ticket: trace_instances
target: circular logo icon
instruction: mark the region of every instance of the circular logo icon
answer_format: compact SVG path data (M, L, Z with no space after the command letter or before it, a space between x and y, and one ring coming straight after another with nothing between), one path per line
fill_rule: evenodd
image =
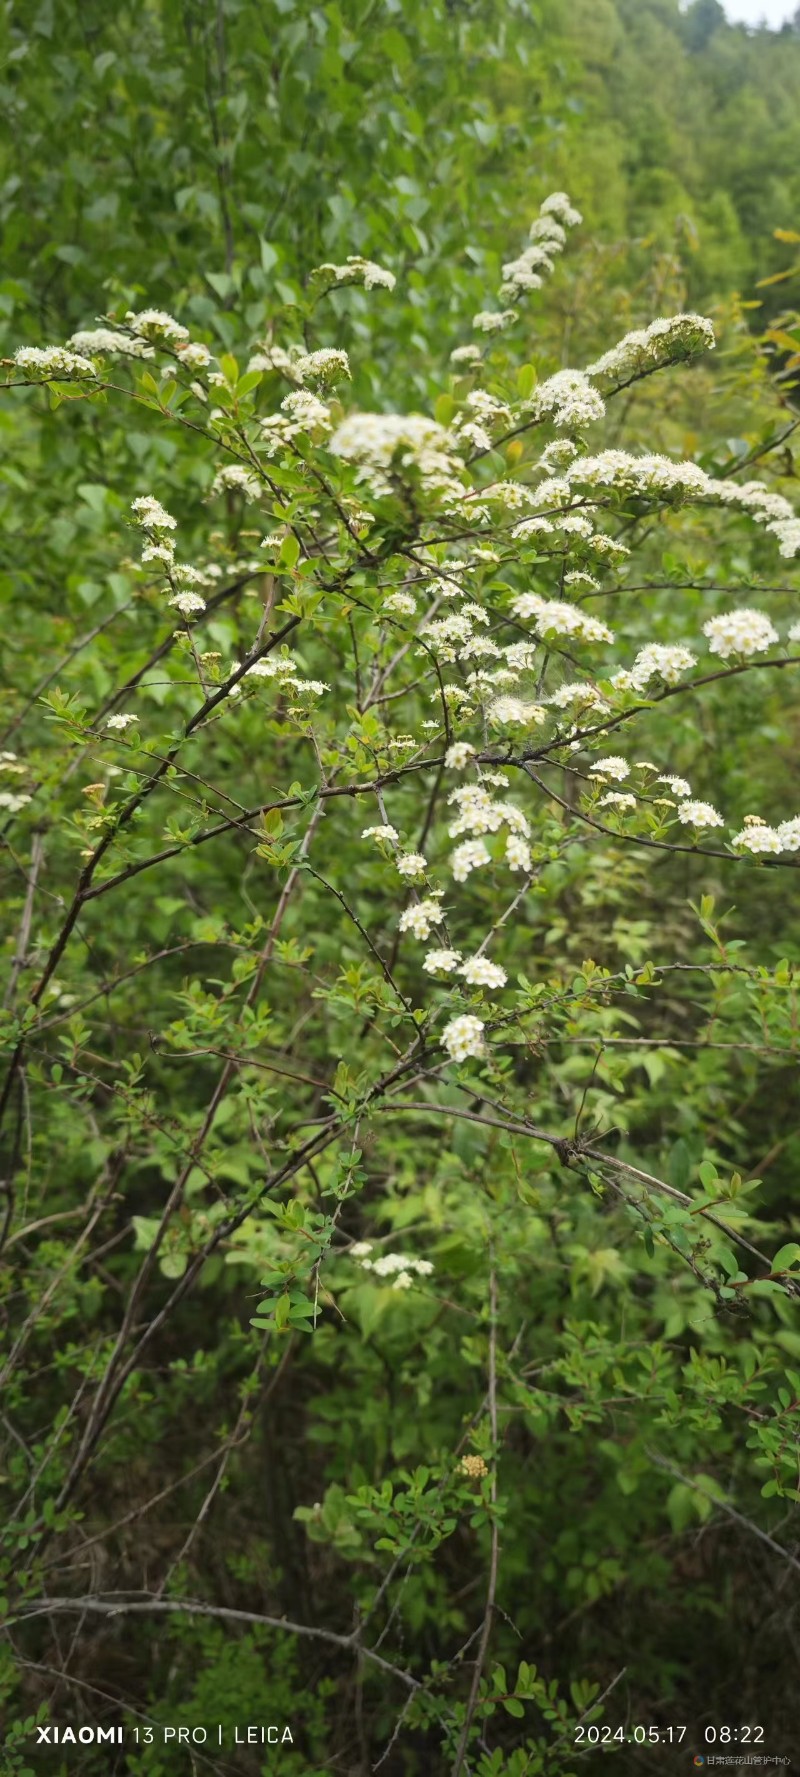
M696 1767L702 1767L705 1763L705 1757L701 1754L695 1754L693 1761L693 1765Z

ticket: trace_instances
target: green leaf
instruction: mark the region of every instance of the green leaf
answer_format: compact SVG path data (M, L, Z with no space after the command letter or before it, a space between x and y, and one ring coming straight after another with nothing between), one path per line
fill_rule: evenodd
M787 1271L800 1262L800 1244L791 1241L779 1249L772 1260L772 1271Z
M290 532L283 539L278 558L278 567L291 570L295 567L300 555L300 545L296 536Z

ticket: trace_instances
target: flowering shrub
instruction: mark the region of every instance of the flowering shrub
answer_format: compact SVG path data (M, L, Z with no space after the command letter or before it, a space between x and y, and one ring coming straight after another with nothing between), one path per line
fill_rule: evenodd
M772 808L767 768L755 812L744 773L718 770L706 723L800 662L777 576L800 552L800 520L774 481L769 437L724 469L617 442L631 390L653 376L678 377L716 345L710 320L682 313L635 330L584 368L521 361L517 342L580 214L562 192L543 202L520 255L504 263L495 304L466 321L429 412L365 408L354 344L325 343L349 290L395 301L392 271L361 256L318 267L266 340L203 338L163 309L125 310L59 344L20 348L7 374L9 401L49 400L83 440L134 415L168 446L137 486L105 492L96 571L114 598L100 625L63 629L62 656L4 735L3 831L18 878L6 997L6 1251L32 1261L30 1297L11 1268L10 1409L25 1421L23 1360L43 1351L56 1302L65 1334L54 1423L14 1456L7 1542L12 1622L26 1648L59 1613L197 1607L199 1538L230 1462L290 1361L331 1466L321 1501L297 1501L286 1533L345 1567L358 1618L314 1619L309 1585L295 1622L278 1600L250 1618L273 1643L316 1634L374 1686L371 1750L410 1736L409 1770L569 1772L574 1735L612 1679L595 1644L546 1681L524 1661L514 1682L488 1663L503 1598L534 1635L514 1483L534 1446L550 1441L543 1579L587 1610L623 1583L638 1525L726 1522L730 1490L795 1501L797 1375L784 1382L800 1249L770 1213L755 1227L753 1151L771 1157L772 1132L747 1131L748 1088L796 1054L796 977L784 958L732 936L707 887L758 874L754 907L777 873L798 869L800 811ZM219 1428L211 1490L187 1537L170 1542L155 1595L116 1539L128 1517L116 1477L167 1431L176 1406L204 1400L206 1315L189 1358L171 1346L194 1303L214 1303L232 1401ZM402 1431L356 1420L385 1363L419 1405ZM450 1545L474 1536L485 1557L484 1601L468 1615L453 1595ZM622 1501L617 1541L575 1532L593 1484ZM103 1590L84 1590L82 1549L102 1544ZM459 1646L477 1618L480 1652L465 1680ZM523 1738L486 1741L499 1703ZM692 572L667 553L666 583L655 572L662 540L685 549ZM733 534L738 586L712 571ZM741 1103L724 1096L730 1066L743 1068ZM466 1380L453 1409L443 1396L457 1368ZM646 1576L665 1579L655 1535ZM769 481L737 480L755 456ZM655 870L673 872L659 911Z

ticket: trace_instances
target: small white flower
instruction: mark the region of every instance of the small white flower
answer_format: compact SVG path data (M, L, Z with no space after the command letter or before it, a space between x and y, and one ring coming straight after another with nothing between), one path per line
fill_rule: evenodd
M521 871L527 874L531 869L531 854L529 845L515 834L510 833L506 842L506 860L509 870L513 872Z
M390 1252L381 1255L371 1263L370 1268L379 1276L392 1276L405 1273L412 1273L418 1271L420 1263L426 1264L426 1261L418 1261L414 1257L394 1252Z
M656 782L668 786L679 799L691 797L691 787L687 780L671 774L661 774L656 778Z
M749 656L763 652L779 641L779 635L765 614L751 608L741 608L707 620L702 629L710 643L710 652L724 659L734 655Z
M399 920L399 928L401 932L411 932L414 937L425 941L429 936L432 929L442 922L442 911L438 900L431 897L410 906L401 912Z
M785 849L780 831L760 821L745 822L744 829L733 837L731 845L754 854L776 854Z
M427 862L423 854L409 853L400 856L396 861L396 868L402 877L413 880L417 880L423 876L427 868Z
M535 632L541 635L551 633L572 636L588 642L613 642L615 638L612 630L600 620L585 612L582 606L572 605L562 600L548 600L535 593L525 593L514 599L511 607L514 614L523 620L532 619Z
M551 194L545 199L540 207L540 217L553 216L565 228L577 226L583 221L582 214L571 203L567 193L558 191Z
M661 364L690 357L700 351L714 349L715 341L713 326L706 318L696 314L680 314L673 317L656 319L647 328L634 330L589 367L589 374L614 376L620 378L652 369Z
M373 1251L373 1244L368 1241L360 1241L352 1244L348 1250L349 1256L356 1260L361 1260L367 1257Z
M169 601L169 605L175 607L183 617L188 618L202 613L206 608L206 602L198 594L188 591L176 593Z
M712 805L703 801L691 800L680 804L677 812L679 821L683 824L692 825L698 828L720 827L724 825L722 818Z
M263 490L260 481L253 471L242 464L229 464L221 467L216 473L209 492L209 498L215 498L220 492L231 491L241 492L245 498L253 500L258 499Z
M154 496L140 496L131 503L131 510L137 522L146 530L155 531L176 529L176 520L169 514Z
M800 816L795 816L779 824L777 830L781 843L782 850L788 852L800 850Z
M466 767L476 751L468 742L461 741L452 743L445 753L444 760L445 766L454 769L462 769Z
M599 808L610 807L623 811L636 808L637 804L635 795L613 792L609 792L599 798L597 805Z
M620 782L628 777L630 768L626 760L620 756L609 756L596 761L590 773L590 777L610 778Z
M399 590L389 595L383 602L382 611L412 616L416 611L416 601L413 595L406 591Z
M159 562L166 566L174 567L174 554L175 544L171 538L166 538L158 542L149 542L144 545L141 556L141 565L146 565L152 562Z
M394 844L399 843L399 835L396 829L390 825L377 825L366 828L362 832L361 838L373 838L379 841Z
M152 358L154 354L152 348L143 340L106 328L98 328L76 332L68 342L69 347L75 352L89 356L120 355L141 358Z
M126 318L127 324L135 335L155 343L178 345L189 340L188 329L180 324L167 312L150 308L138 312L128 311Z
M507 975L504 969L483 956L478 955L466 960L459 971L469 985L490 988L501 988L506 985Z
M488 718L494 726L504 726L513 725L528 726L541 724L546 719L546 710L543 706L531 703L510 695L503 695L495 700L489 707Z
M460 1062L471 1057L480 1057L483 1052L483 1037L484 1025L481 1020L471 1014L462 1014L450 1021L443 1032L441 1042L453 1061Z
M297 697L321 696L330 689L328 684L319 680L292 677L284 681Z
M131 714L116 713L108 717L105 724L107 729L119 731L123 731L132 724L137 722L139 718L136 714L130 713Z
M178 345L177 352L181 365L193 372L206 369L211 361L211 355L207 346L201 342L190 342Z
M659 677L668 685L677 684L682 674L696 665L696 657L686 647L657 644L647 644L636 656L628 678L629 688L642 691L653 677Z
M367 290L378 288L394 289L396 282L395 275L374 262L356 255L350 255L344 264L325 263L317 269L316 275L325 274L339 283L350 284L360 284Z
M61 346L45 347L21 347L14 353L14 363L18 369L40 376L44 379L67 379L73 377L95 377L97 373L93 364L88 358Z
M296 375L303 382L312 381L324 388L329 388L339 381L352 379L348 356L345 351L332 348L324 348L313 352L302 354L295 359L293 368Z
M512 324L517 318L517 310L510 308L499 312L481 311L473 316L472 324L475 329L489 334L502 331Z
M482 840L475 840L467 842L456 848L451 857L451 866L454 878L459 882L466 881L470 873L474 870L490 863L490 855Z
M423 969L430 974L451 974L458 968L460 960L460 952L450 949L436 949L428 952L423 962Z

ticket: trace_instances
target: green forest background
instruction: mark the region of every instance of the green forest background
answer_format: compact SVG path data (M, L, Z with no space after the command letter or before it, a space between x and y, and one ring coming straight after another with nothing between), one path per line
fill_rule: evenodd
M596 1203L560 1222L558 1169L514 1180L510 1159L469 1128L401 1136L362 1172L350 1234L428 1232L473 1330L454 1313L378 1327L377 1308L344 1298L358 1331L346 1347L334 1322L261 1340L252 1328L263 1249L212 1272L124 1395L112 1439L64 1511L43 1507L35 1476L78 1380L87 1388L136 1254L112 1226L95 1266L73 1267L68 1220L95 1170L112 1167L119 1135L99 1105L45 1091L57 1046L41 1057L42 1124L33 1124L34 1188L20 1237L5 1252L1 1306L9 1349L30 1311L38 1317L25 1368L10 1374L2 1479L12 1501L0 1575L11 1598L88 1588L149 1589L329 1630L328 1644L230 1618L14 1618L0 1666L6 1740L0 1770L172 1777L173 1771L416 1777L459 1769L453 1743L423 1696L405 1716L403 1686L333 1644L375 1609L387 1659L419 1676L438 1673L458 1735L470 1682L463 1650L480 1620L489 1515L465 1485L452 1523L425 1490L482 1405L486 1351L483 1180L497 1182L504 1349L523 1353L505 1377L510 1433L502 1574L480 1730L464 1770L485 1777L688 1769L690 1754L663 1739L670 1723L765 1723L770 1753L797 1755L797 1401L800 1337L790 1301L756 1327L740 1376L740 1330L712 1322L701 1336L652 1258L633 1258ZM310 268L360 252L396 274L393 298L336 292L323 344L348 346L355 406L429 410L445 384L449 357L545 195L563 187L585 215L580 251L555 282L525 349L559 363L586 362L630 328L686 307L715 317L725 349L682 385L654 380L626 418L634 444L684 451L720 475L779 437L774 470L796 503L793 445L800 193L800 17L779 32L730 26L717 0L380 0L143 0L48 0L4 9L2 65L0 353L62 340L106 313L160 306L240 358L298 303ZM94 705L110 695L119 663L103 626L127 594L119 531L132 496L148 488L197 533L207 465L147 418L31 393L0 403L3 637L1 745L31 756L57 802L62 757L40 697L61 684ZM793 1013L777 1038L759 1001L726 1000L736 1059L677 1049L701 1002L676 986L658 1030L664 1045L588 1100L598 1120L620 1123L631 1154L683 1188L703 1158L766 1180L765 1227L794 1238L799 1147ZM568 980L613 927L613 957L638 969L667 940L687 957L734 957L790 971L800 929L791 871L725 874L676 857L648 875L639 858L604 848L561 860L530 923L531 975L545 950ZM738 687L699 734L706 792L782 815L797 794L797 727L781 686L757 703ZM196 921L245 921L246 854L209 852L189 871L131 883L113 929L93 928L72 992L101 982L117 956L172 942L186 895ZM219 1755L156 1745L36 1752L32 1722L291 1722L294 1746ZM135 980L99 1029L123 1065L126 1022L147 1033L194 992L179 956L154 1002ZM160 1066L155 1037L149 1062L162 1117L197 1119L207 1089L201 1068ZM575 1748L572 1727L612 1686L603 1720L657 1725L660 1745ZM646 575L677 589L703 580L702 542L648 544ZM7 836L1 865L6 964L13 971L25 899L16 840ZM588 1090L567 1047L552 1058L553 1095L569 1127ZM122 1226L145 1244L163 1175L141 1168ZM740 537L719 561L739 592L775 574ZM527 1261L529 1217L563 1260L564 1277ZM234 557L249 545L233 502L218 521ZM374 1603L380 1575L408 1554L398 1596ZM96 1037L74 1028L60 1059L91 1056ZM318 1037L297 1053L314 1074L331 1058ZM75 635L97 634L91 660L68 666ZM134 633L120 660L127 677L149 651ZM51 903L70 894L64 858ZM7 1149L16 1165L25 1113Z

